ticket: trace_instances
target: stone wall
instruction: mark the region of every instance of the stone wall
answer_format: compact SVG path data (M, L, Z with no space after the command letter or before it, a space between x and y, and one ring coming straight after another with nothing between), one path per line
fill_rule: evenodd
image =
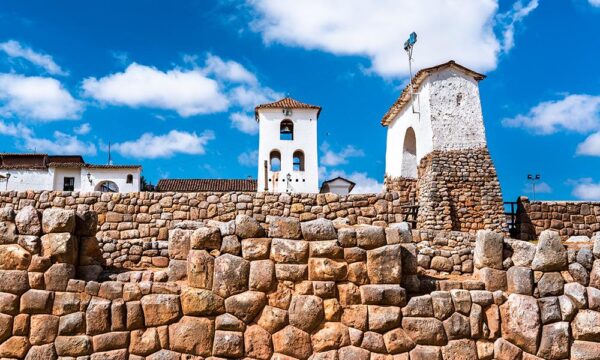
M180 222L188 220L205 220L230 221L240 214L252 216L264 225L268 216L287 216L307 221L322 217L329 219L343 219L350 224L373 224L381 226L402 221L404 216L401 206L409 202L409 193L405 191L375 194L339 196L334 194L281 194L259 193L155 193L150 192L114 194L67 192L0 192L0 206L10 206L17 210L29 205L41 210L52 207L83 211L92 210L98 214L98 237L106 266L130 268L139 267L163 267L168 265L167 247L168 231Z
M501 234L488 231L478 233L473 259L477 277L443 280L418 273L410 231L404 227L349 226L324 219L302 222L292 217L271 217L264 227L252 217L240 215L232 222L209 225L188 221L177 224L168 237L169 268L157 271L135 271L104 274L105 282L81 280L70 270L75 264L94 263L97 252L84 242L94 221L93 214L59 210L45 210L41 216L27 207L16 215L5 207L0 213L0 358L33 359L80 358L101 359L181 359L204 358L381 360L436 359L597 359L600 349L600 239L566 251L556 233L544 232L537 246L518 240L504 240Z
M490 229L496 231L504 231L506 222L504 213L502 195L495 168L487 148L449 151L434 151L421 160L419 167L419 177L417 185L419 209L418 224L419 228L441 230L449 230L473 233L482 229Z
M555 201L531 201L526 197L518 198L517 227L518 237L525 240L537 238L543 230L549 229L557 231L564 240L572 236L583 236L592 237L596 232L600 231L600 202Z

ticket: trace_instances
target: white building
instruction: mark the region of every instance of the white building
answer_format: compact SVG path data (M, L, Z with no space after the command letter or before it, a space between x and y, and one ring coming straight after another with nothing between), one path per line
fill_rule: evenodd
M78 191L89 192L93 191L112 192L136 192L140 190L141 165L95 165L85 163L81 156L51 156L44 154L0 154L0 191L54 190L59 191Z
M387 127L386 175L391 178L417 178L417 167L423 157L436 150L445 151L475 149L487 147L478 84L485 76L451 61L434 67L420 70L412 80L412 91L410 84L406 87L397 101L383 117L382 124Z
M259 123L258 178L257 191L300 193L319 193L318 167L317 122L322 107L302 103L288 97L276 102L260 105L255 108L256 119Z

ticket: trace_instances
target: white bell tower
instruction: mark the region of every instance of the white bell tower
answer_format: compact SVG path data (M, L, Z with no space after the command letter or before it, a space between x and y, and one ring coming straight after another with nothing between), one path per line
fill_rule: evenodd
M318 167L317 122L322 107L302 103L288 97L276 102L260 105L255 108L256 119L259 123L258 178L258 192L291 193L319 193Z

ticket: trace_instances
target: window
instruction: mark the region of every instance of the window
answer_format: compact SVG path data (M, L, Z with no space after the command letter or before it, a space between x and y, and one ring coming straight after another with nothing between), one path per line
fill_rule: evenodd
M120 191L119 190L117 184L111 181L102 181L97 185L95 189L96 191L105 192L115 193Z
M284 120L280 123L280 140L293 140L293 131L294 126L292 121L288 119Z
M128 174L127 176L126 183L131 184L133 183L133 176L132 174Z
M298 150L294 152L293 157L293 170L296 171L303 171L305 170L304 161L304 155L302 151Z
M275 172L281 171L281 155L279 151L275 150L272 150L270 154L270 171Z
M64 177L63 184L63 191L74 191L75 179L74 177Z

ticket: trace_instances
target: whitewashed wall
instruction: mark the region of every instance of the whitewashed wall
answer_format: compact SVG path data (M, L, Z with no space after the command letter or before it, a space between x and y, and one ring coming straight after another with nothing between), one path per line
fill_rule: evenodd
M292 179L290 192L316 193L319 191L318 168L317 123L317 109L292 109L292 116L283 116L282 109L260 109L259 114L259 143L258 166L258 191L264 191L265 185L264 163L265 159L269 165L268 178L268 187L270 192L285 192L289 189L286 177L290 173ZM290 119L294 125L294 140L280 140L280 123L285 119ZM281 154L281 172L270 172L269 157L272 150L278 150ZM305 171L293 171L293 153L298 150L304 151L305 161Z
M405 106L403 111L389 124L387 134L386 165L386 175L393 177L405 177L414 178L416 174L402 170L404 137L408 128L412 126L416 137L416 160L418 164L422 158L434 150L446 151L486 147L486 140L478 84L476 80L459 71L449 68L430 75L423 83L411 102Z
M51 168L41 170L25 169L0 169L0 174L4 175L9 174L11 175L8 181L0 181L0 191L54 190L63 191L64 177L75 177L75 191L95 191L98 184L104 181L112 181L117 184L120 192L139 192L140 184L141 169L137 168L115 169L89 168ZM133 183L129 184L126 182L128 173L133 175ZM88 172L91 176L92 182L91 184L87 176Z

